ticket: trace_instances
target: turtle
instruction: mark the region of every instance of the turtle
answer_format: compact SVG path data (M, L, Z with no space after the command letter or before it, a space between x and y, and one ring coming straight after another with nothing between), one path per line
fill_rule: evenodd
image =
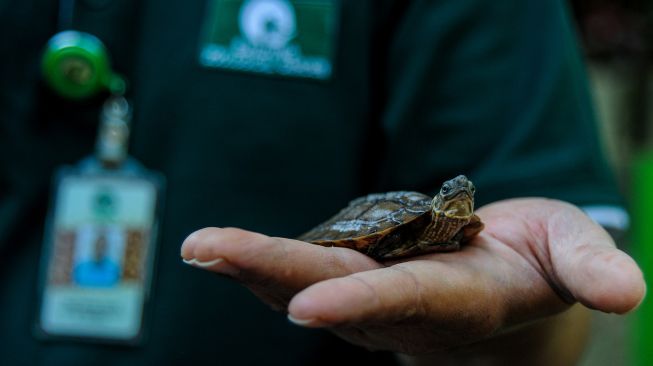
M363 253L377 260L382 260L419 255L432 252L453 251L458 249L482 230L484 225L479 217L474 214L474 200L475 188L472 182L464 175L460 175L445 182L434 198L420 192L404 191L371 194L351 201L348 206L328 220L302 235L297 239L310 243L329 247L333 246L350 248Z

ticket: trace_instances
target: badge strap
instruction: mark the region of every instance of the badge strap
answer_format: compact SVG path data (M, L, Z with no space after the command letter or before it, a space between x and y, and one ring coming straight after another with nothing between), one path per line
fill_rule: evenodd
M131 109L126 99L121 96L112 96L104 103L100 117L100 123L96 145L96 157L103 166L107 168L116 168L122 165L127 156L129 133L129 127L131 119Z

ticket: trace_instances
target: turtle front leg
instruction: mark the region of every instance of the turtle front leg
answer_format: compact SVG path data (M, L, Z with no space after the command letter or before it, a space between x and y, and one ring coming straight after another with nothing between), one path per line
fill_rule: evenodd
M428 240L420 240L416 246L420 249L417 251L430 252L442 252L459 250L462 244L465 244L483 230L484 225L480 218L476 215L473 215L468 223L459 230L449 241L442 243L434 243Z
M417 240L411 243L406 243L402 246L386 253L381 254L377 254L376 259L388 259L413 256L437 252L444 252L455 251L460 249L462 239L464 234L462 229L452 237L453 238L446 242L442 243L435 243L426 239Z
M474 214L469 222L466 226L462 228L463 235L461 239L461 243L466 243L483 230L484 226L483 222L481 220L478 216Z
M426 241L422 241L417 244L420 252L443 252L459 250L463 239L465 234L464 229L462 229L452 237L449 241L442 243L435 243Z

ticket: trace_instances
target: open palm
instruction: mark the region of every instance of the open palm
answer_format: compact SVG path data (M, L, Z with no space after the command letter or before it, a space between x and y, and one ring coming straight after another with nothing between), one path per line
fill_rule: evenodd
M477 213L486 224L486 229L459 252L432 254L390 262L379 263L360 253L344 248L326 248L290 239L276 238L237 229L206 228L191 234L182 246L182 256L187 263L231 277L249 288L264 301L276 309L287 311L292 322L309 327L327 327L346 340L373 349L382 349L411 354L427 353L486 339L535 320L564 311L576 302L601 311L623 313L635 308L644 296L645 286L640 270L631 258L617 249L609 235L576 207L559 201L535 198L502 201L480 208Z

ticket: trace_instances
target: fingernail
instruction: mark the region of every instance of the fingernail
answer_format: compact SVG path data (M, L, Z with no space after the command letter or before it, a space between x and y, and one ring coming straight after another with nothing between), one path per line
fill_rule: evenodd
M183 262L192 266L204 269L209 269L216 272L230 276L235 277L239 271L234 267L232 266L223 259L219 257L209 261L200 261L195 258L188 259L182 258Z
M293 317L292 315L288 314L288 320L293 323L299 326L308 327L320 327L327 326L327 324L315 318L302 319Z
M204 262L198 260L194 258L193 258L189 260L183 259L184 262L191 265L200 267L205 268L210 267L214 265L224 261L224 259L222 258L217 258L213 260Z

